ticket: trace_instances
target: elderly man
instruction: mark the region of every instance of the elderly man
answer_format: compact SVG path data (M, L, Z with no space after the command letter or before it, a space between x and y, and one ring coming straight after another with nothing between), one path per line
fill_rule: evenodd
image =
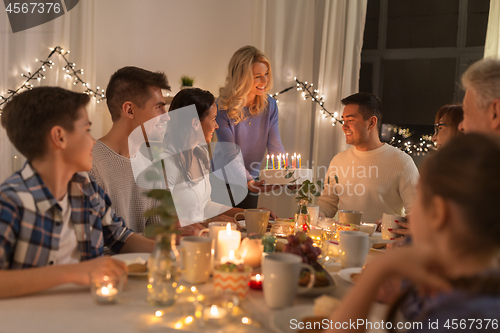
M462 85L466 92L463 102L464 118L458 128L467 133L473 132L492 133L500 134L500 59L485 58L475 63L469 67L462 77Z
M329 166L326 176L324 189L317 203L322 216L333 217L338 209L363 211L363 222L374 222L380 219L384 213L400 215L404 214L403 208L407 213L415 196L415 188L418 178L418 171L412 159L408 155L396 148L380 141L379 134L381 125L382 111L381 103L376 95L365 93L358 93L341 100L344 107L342 128L345 134L347 143L353 146L334 156Z

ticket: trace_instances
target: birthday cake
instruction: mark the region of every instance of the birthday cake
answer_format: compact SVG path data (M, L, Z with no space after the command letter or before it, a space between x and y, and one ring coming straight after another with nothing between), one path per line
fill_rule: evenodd
M265 180L266 185L286 185L301 184L305 181L308 180L312 182L313 178L313 170L311 169L299 168L301 169L269 169L261 170L260 175L260 180ZM291 175L288 178L287 175ZM294 182L292 181L297 180Z

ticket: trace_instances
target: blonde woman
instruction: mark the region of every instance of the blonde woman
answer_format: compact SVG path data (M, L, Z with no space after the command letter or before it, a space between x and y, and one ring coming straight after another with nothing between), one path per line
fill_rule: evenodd
M235 52L229 63L225 86L221 88L219 98L217 103L218 107L217 122L219 126L216 132L219 141L235 143L240 147L246 170L249 195L236 207L243 208L257 208L258 194L263 191L271 190L261 181L254 180L259 174L262 160L267 149L269 155L277 155L285 152L280 137L278 125L278 111L276 101L268 93L272 86L272 72L269 60L263 53L253 46L244 46Z

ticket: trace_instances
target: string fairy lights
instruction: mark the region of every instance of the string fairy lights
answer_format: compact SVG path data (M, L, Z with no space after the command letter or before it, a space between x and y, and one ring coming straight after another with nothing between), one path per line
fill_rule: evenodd
M51 48L51 52L45 60L36 59L36 61L41 63L40 67L33 73L29 72L26 74L22 73L21 76L27 79L16 89L7 89L7 95L0 94L0 115L4 106L16 95L26 90L30 90L34 87L31 82L46 79L44 72L48 69L52 69L55 65L51 59L55 53L64 60L65 64L63 68L66 77L74 80L72 85L82 84L85 90L83 92L95 98L98 103L106 99L104 93L104 89L101 89L99 86L95 89L90 88L90 85L79 76L84 74L84 69L76 69L76 64L68 60L67 56L70 52L69 50L65 51L62 47L58 46Z
M313 83L303 82L294 77L295 82L296 80L296 85L287 88L282 91L276 93L270 96L278 101L277 96L294 88L298 91L302 91L301 95L304 101L310 98L312 102L314 102L320 106L320 111L324 119L328 118L332 118L332 126L335 126L336 123L343 123L339 116L338 112L332 112L327 110L324 105L324 96L320 94L318 89L313 89Z
M428 152L436 148L432 142L432 135L423 135L419 138L419 142L413 142L412 133L410 129L392 125L388 125L387 129L391 134L391 139L386 138L389 144L413 156L417 156L424 155ZM324 105L324 96L320 94L318 89L313 89L313 83L303 82L294 77L296 84L272 95L271 95L279 104L278 96L294 88L301 93L303 100L311 99L311 101L317 103L324 119L328 118L332 118L332 127L337 123L343 124L338 112L332 112L326 109ZM382 133L382 137L387 136L387 133Z

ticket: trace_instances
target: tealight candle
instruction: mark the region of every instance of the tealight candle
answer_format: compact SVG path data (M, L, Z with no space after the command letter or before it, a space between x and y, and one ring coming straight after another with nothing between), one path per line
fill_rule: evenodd
M96 300L101 303L110 303L115 301L115 297L119 291L110 284L109 285L96 290L95 295L96 293Z
M240 231L235 230L231 230L231 225L229 222L226 226L226 230L220 230L218 234L217 247L217 253L220 258L229 257L230 250L236 251L240 245L241 239L241 235Z
M257 290L262 290L262 278L260 274L256 274L256 275L251 277L250 280L249 284L250 288Z
M115 303L118 299L125 277L124 275L115 277L108 276L104 274L100 271L93 271L89 274L90 276L91 294L96 302L102 304L108 304Z

